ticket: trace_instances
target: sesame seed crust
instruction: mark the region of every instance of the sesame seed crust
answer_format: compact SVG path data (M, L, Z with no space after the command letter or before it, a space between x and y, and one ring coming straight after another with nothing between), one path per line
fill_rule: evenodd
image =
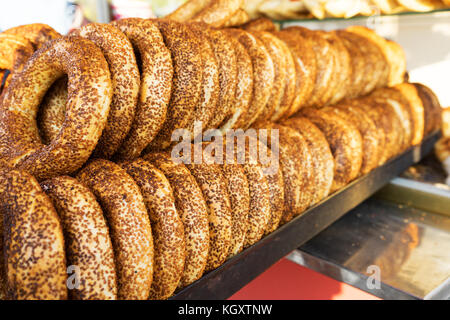
M96 197L103 210L110 229L110 235L114 249L116 269L118 280L118 299L132 299L141 300L148 299L153 276L153 261L154 253L152 233L149 217L142 195L135 181L118 165L106 160L98 159L91 162L77 174L77 179L91 190Z
M139 187L143 196L151 221L155 252L154 259L154 267L153 280L150 292L150 299L167 299L174 293L180 281L183 271L185 260L186 249L183 224L177 212L175 204L175 199L169 182L162 172L149 162L142 159L137 159L132 162L128 161L119 163L135 181Z
M79 268L79 287L69 290L69 295L72 299L81 300L115 300L117 296L117 283L113 249L107 224L102 210L95 197L88 188L75 179L67 176L60 176L41 183L42 188L52 202L60 218L64 234L67 265Z
M358 176L362 162L362 140L361 135L355 126L334 114L329 114L320 110L312 108L306 108L301 111L302 115L306 117L318 127L325 136L329 144L335 160L335 170L333 184L330 192L335 191L343 187Z
M135 49L139 54L141 62L141 76L139 98L135 116L130 131L115 156L118 159L133 159L138 157L142 152L156 137L162 128L169 115L168 110L172 89L176 90L176 85L172 84L177 73L176 66L174 68L172 60L171 53L166 46L162 35L159 29L159 24L154 20L148 20L137 18L129 18L113 22L112 25L120 29L129 39Z
M325 137L318 127L314 125L311 121L303 117L293 117L282 122L281 124L292 128L298 131L304 138L312 155L314 155L314 161L312 161L314 168L314 175L310 178L313 179L312 185L316 186L311 201L310 205L314 205L326 197L329 193L332 185L334 174L334 159L330 149L330 147Z
M221 167L223 174L227 184L227 189L230 199L232 214L232 228L231 243L228 254L228 258L229 258L237 254L243 250L245 238L248 227L248 217L250 205L250 194L248 181L242 166L238 164L224 164Z
M187 25L173 21L157 19L153 21L159 29L164 39L164 43L171 53L173 64L173 87L167 112L167 117L160 131L149 147L149 151L154 149L158 150L165 149L171 145L171 136L173 131L180 128L185 129L193 125L195 115L195 111L200 100L202 91L203 66L202 55L200 51L201 46L200 39L196 38Z
M195 179L183 163L176 163L172 161L170 153L150 153L143 156L143 159L149 161L162 171L170 183L175 199L175 203L176 209L183 223L185 236L186 252L184 268L179 284L180 289L199 279L203 274L207 262L210 243L207 206L201 190Z
M228 255L231 243L232 227L232 214L230 200L228 193L226 181L219 165L211 163L204 162L200 164L191 163L186 165L190 172L197 182L201 190L207 205L210 237L210 244L208 258L205 271L210 271L220 266L225 261Z
M8 172L3 171L0 177L0 195L1 203L0 216L3 220L4 258L7 284L6 298L16 300L42 300L67 299L66 275L66 265L63 234L60 221L51 201L42 190L35 178L23 171L12 170Z
M224 32L238 40L242 44L249 54L252 61L253 71L253 96L252 101L248 109L248 121L247 126L251 125L258 117L262 113L268 102L270 97L274 82L274 67L272 59L261 41L247 31L231 28L229 29L225 29Z
M2 112L0 114L0 130L3 134L0 139L0 162L4 165L26 170L40 180L58 175L71 173L81 167L86 161L95 147L105 126L112 95L112 89L108 65L100 49L91 42L80 37L64 37L46 43L42 48L35 52L20 75L14 77L4 96ZM54 81L65 73L69 76L68 92L67 116L60 134L48 145L44 145L40 139L36 121L39 105L45 93Z

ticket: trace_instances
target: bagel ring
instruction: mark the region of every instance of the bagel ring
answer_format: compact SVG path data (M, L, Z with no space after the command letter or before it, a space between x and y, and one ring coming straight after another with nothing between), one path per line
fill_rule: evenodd
M247 225L247 230L244 242L244 248L251 246L262 238L267 228L271 215L271 201L269 184L266 173L263 166L255 156L254 152L249 149L252 143L260 143L250 136L247 144L246 140L244 150L239 150L239 146L234 140L226 140L225 146L227 149L232 147L234 152L234 160L237 164L241 165L248 182L250 198ZM237 141L241 138L238 134ZM243 136L244 140L247 137ZM259 144L256 144L257 149Z
M101 49L109 66L113 88L113 94L107 121L106 125L96 147L93 152L92 156L102 158L110 158L117 150L122 143L129 131L135 115L135 111L138 98L140 82L140 77L139 72L131 43L125 35L119 30L111 25L96 23L91 23L73 31L71 35L83 37L91 41ZM60 122L59 126L54 122L58 119L64 119L64 110L65 102L64 98L68 94L59 92L57 88L55 93L50 93L46 96L45 103L41 104L41 119L40 124L41 130L48 141L55 139L63 122ZM64 90L67 86L58 86Z
M293 32L289 32L290 29L283 29L283 30L275 33L275 35L285 42L291 51L295 66L295 83L294 98L288 110L284 115L285 118L297 112L302 107L306 106L311 100L317 76L317 70L316 57L313 48L313 43L309 38Z
M313 172L315 173L312 177L315 188L311 201L312 206L327 197L330 192L334 176L334 159L330 149L330 147L325 137L318 127L314 125L311 121L303 117L293 117L281 123L281 124L292 128L298 131L303 136L314 159L312 162L314 168Z
M333 192L345 186L359 175L362 162L362 140L361 135L354 125L335 115L332 115L317 109L309 108L301 110L301 114L305 116L319 128L325 136L329 144L335 160L335 168L333 184L330 192Z
M246 235L248 227L248 218L250 203L250 197L249 184L244 170L242 166L238 164L228 164L224 163L221 169L227 184L227 189L230 199L232 214L232 230L231 243L227 258L229 258L237 254L243 250Z
M220 30L211 29L204 34L209 40L215 55L219 68L219 97L215 112L212 116L208 125L208 128L213 129L218 128L229 115L230 111L236 108L237 103L234 103L235 93L237 90L237 84L241 79L238 75L238 68L239 60L237 59L237 55L240 51L236 49L240 45L238 41L227 35ZM240 50L245 50L240 46ZM201 25L206 28L206 25Z
M238 29L225 29L224 32L238 40L247 50L252 61L253 71L253 97L247 112L247 122L246 127L250 126L264 110L270 97L274 83L274 67L272 59L260 40L248 32Z
M224 134L228 129L237 128L246 128L249 122L248 115L249 115L248 111L253 97L253 92L254 82L252 61L247 51L241 43L234 38L230 38L230 40L233 45L236 56L237 78L237 84L231 100L231 104L228 109L225 117L220 125L220 129Z
M170 154L164 153L150 153L143 156L143 159L149 161L157 167L165 176L168 180L172 188L175 199L175 205L178 213L183 223L186 248L186 254L183 272L178 287L182 288L192 283L200 278L204 272L208 257L209 247L209 233L207 205L203 196L202 192L195 179L183 163L176 164L171 158Z
M69 290L69 295L72 299L81 300L115 300L117 296L117 283L113 249L107 224L103 212L94 195L83 185L75 179L67 176L60 176L41 183L42 188L52 202L59 216L64 232L66 256L68 265L76 266L80 269L79 287Z
M232 216L230 200L228 193L226 181L219 165L213 163L209 164L204 161L200 164L191 163L186 165L200 187L207 205L210 237L210 244L208 257L205 272L210 271L220 266L226 259L230 250L232 230Z
M154 140L162 128L167 118L167 114L171 97L175 69L172 64L171 53L165 45L163 37L155 21L136 18L128 18L113 22L112 25L120 29L128 38L139 55L141 63L141 75L139 97L133 122L127 136L117 151L115 157L121 159L133 159L139 156L144 149Z
M167 118L158 134L145 151L167 149L172 143L171 138L173 130L180 129L192 128L195 117L195 112L201 97L202 91L203 65L200 39L196 38L187 24L183 24L174 21L154 19L156 20L151 20L159 29L163 37L165 44L172 56L174 73L173 76L173 87L167 111ZM157 87L161 87L161 83L157 83Z
M16 300L28 299L51 300L67 299L68 294L66 283L67 277L63 233L60 221L51 201L42 190L36 179L28 173L16 170L0 173L0 217L3 222L3 252L6 280L6 298Z
M240 27L243 29L249 31L262 31L273 32L278 31L278 28L271 19L263 17L262 17L250 21L242 26Z
M270 97L265 107L256 120L256 122L263 122L269 120L276 112L279 109L284 92L286 81L286 76L287 68L285 56L288 50L284 42L269 32L260 32L252 31L250 32L261 41L267 50L272 59L274 66L274 83Z
M279 160L282 173L284 189L284 202L282 206L282 210L281 225L288 222L305 211L305 210L311 203L314 191L314 187L311 182L315 175L311 153L303 136L297 131L289 127L272 123L268 123L261 126L269 131L274 130L278 130L279 136L278 146L279 150ZM267 146L273 148L273 143L271 140Z
M4 165L26 170L32 174L39 180L73 172L79 168L86 162L97 143L106 124L112 93L112 87L108 65L100 49L91 42L80 37L64 37L49 42L36 52L26 65L20 75L14 76L11 83L3 98L3 110L0 116L0 130L2 134L0 140L0 160ZM39 105L45 93L55 80L61 77L64 73L68 73L68 100L66 108L66 119L60 132L56 138L47 145L43 144L39 135L36 119Z
M425 136L431 133L435 130L441 128L442 112L442 108L437 97L431 89L422 84L418 83L413 83L414 87L415 86L424 107L425 120L424 127L424 136Z
M155 253L154 258L154 267L153 280L150 292L150 299L160 300L169 298L176 290L181 278L184 266L186 250L183 225L175 207L175 201L170 183L160 170L156 169L151 163L142 159L138 159L131 162L129 161L118 163L135 181L140 188L142 194L147 207L151 222Z
M77 179L93 192L104 211L110 230L110 234L114 249L117 276L118 280L118 299L132 299L143 300L148 299L153 276L153 261L154 251L151 227L149 218L143 198L138 186L130 176L118 165L104 159L98 159L91 162L77 174Z
M16 36L20 36L26 39L31 42L35 51L43 46L42 45L49 41L59 38L61 35L51 27L45 24L37 23L33 24L23 25L11 28L6 30L1 33L4 34L8 34Z

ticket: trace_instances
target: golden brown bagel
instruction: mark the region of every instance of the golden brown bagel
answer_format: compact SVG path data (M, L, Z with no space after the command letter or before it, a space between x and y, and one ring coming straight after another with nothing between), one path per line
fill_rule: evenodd
M180 6L174 11L165 17L167 19L173 20L181 22L184 22L191 19L198 13L210 4L211 0L189 0L191 1L187 1L182 5Z
M286 83L286 75L287 69L285 55L288 54L288 49L284 42L269 32L263 32L249 31L254 35L262 42L272 59L274 66L274 83L270 97L265 107L256 120L256 122L268 121L279 109L283 96Z
M361 135L356 127L352 124L347 122L338 116L329 114L320 110L309 108L301 110L301 113L315 124L324 134L329 144L335 160L335 167L334 178L331 192L335 191L343 187L358 176L362 162L362 140Z
M333 113L348 122L356 126L361 135L363 147L362 162L360 173L362 176L378 166L380 150L378 148L378 137L375 123L365 114L360 112L360 113L355 112L351 107L345 108L341 108L337 105L332 107L326 107L322 109L324 112Z
M242 107L235 101L235 94L237 90L237 86L238 80L242 81L241 77L238 77L238 64L241 64L242 58L238 61L237 54L245 50L240 43L220 30L210 29L204 34L209 40L214 52L219 69L219 85L220 91L215 113L213 115L208 125L208 128L218 128L223 125L225 126L224 122L228 122L234 111L239 113ZM242 105L245 105L244 94L241 101ZM201 24L202 27L207 28L205 24Z
M249 22L251 19L247 12L243 9L238 9L223 25L222 27L235 27L240 26Z
M335 47L337 55L337 65L339 66L339 70L336 75L336 79L337 83L336 89L333 93L331 98L328 103L333 105L347 96L347 91L349 87L352 75L351 58L347 49L344 44L342 39L334 32L326 32L325 36L331 44Z
M117 283L113 249L107 224L102 210L95 197L88 189L75 179L67 176L61 176L40 183L44 191L51 200L60 218L64 234L67 265L79 267L79 286L69 290L69 294L72 299L81 300L112 300L117 298Z
M202 22L206 23L218 28L223 26L242 6L244 0L210 0L209 4L202 10L195 15L192 19L193 21Z
M184 267L186 250L183 225L175 206L175 199L169 182L162 172L150 163L142 159L137 159L132 162L128 161L119 163L135 181L139 187L143 196L151 221L154 246L154 267L153 280L150 292L150 299L167 299L174 293L180 281Z
M100 49L91 42L80 37L64 37L49 42L36 52L26 65L21 74L13 77L11 85L5 93L3 100L3 109L0 115L0 130L2 134L0 140L0 161L5 165L26 170L35 175L36 179L43 179L73 172L82 166L86 162L97 143L105 126L111 100L112 90L108 65ZM43 144L39 136L36 120L39 104L47 90L56 79L61 77L64 73L68 73L69 85L69 98L66 109L66 120L58 136L47 145Z
M70 34L85 38L96 44L102 51L108 64L112 79L113 93L110 109L106 126L92 155L93 157L110 158L117 150L122 143L129 131L135 115L135 111L139 93L140 81L139 71L134 54L132 45L126 36L118 29L110 25L97 23L92 23L75 30ZM48 93L40 109L40 128L46 138L45 140L50 141L56 138L63 124L66 101L67 97L66 86L57 85L56 88L51 88L57 91ZM56 122L56 118L60 121L59 126Z
M242 251L243 248L248 227L248 217L250 205L250 195L248 179L242 166L238 164L225 164L221 168L227 184L227 189L230 199L232 214L232 230L231 243L228 255L228 257L232 257Z
M329 85L332 79L333 73L335 66L335 55L329 53L334 51L331 45L324 37L322 33L313 31L302 27L295 26L284 29L283 32L290 32L300 38L296 41L301 41L302 38L310 39L315 58L316 70L315 78L313 79L314 83L314 88L311 94L308 102L308 106L321 106L327 101L328 97Z
M274 34L285 42L291 51L294 60L295 68L295 85L294 98L289 109L284 116L287 117L295 113L302 107L309 103L314 89L317 75L317 69L315 53L312 47L312 42L310 38L304 37L290 29L287 31L283 30Z
M274 82L274 67L272 59L262 43L262 42L248 32L238 29L226 29L223 31L234 37L246 48L252 61L253 71L253 91L251 103L248 109L247 114L248 123L246 125L248 128L258 117L262 113L268 102L270 97Z
M313 159L312 164L314 167L311 184L315 186L311 201L311 205L315 204L327 197L331 189L334 176L334 159L330 149L330 147L325 137L318 127L314 125L311 121L303 117L293 117L282 122L282 125L290 127L298 131L303 137L305 139Z
M4 34L8 34L22 37L26 39L31 42L35 50L39 49L43 44L54 39L61 37L59 33L49 26L45 24L37 23L32 24L23 25L11 28L6 30L1 33Z
M314 188L312 182L312 178L315 174L310 151L304 138L299 132L289 127L271 123L260 125L270 130L277 130L279 135L279 139L278 143L280 167L282 172L284 188L284 207L281 222L283 224L288 222L305 211L310 204L313 196ZM275 148L276 141L270 141L270 147Z
M443 114L442 108L437 97L431 89L422 84L418 83L413 83L418 93L424 107L424 119L425 117L424 126L424 136L425 136L440 128L441 126L442 112Z
M234 154L234 159L236 163L242 165L245 174L248 181L250 200L250 205L248 214L247 231L244 243L244 248L251 246L262 238L272 217L271 200L271 193L268 181L267 173L264 167L258 159L254 151L259 149L260 144L256 138L248 136L248 140L244 140L244 150L237 147L243 142L236 144L235 140L227 139L226 148L233 148ZM237 142L240 139L246 139L244 135L237 135Z
M207 33L211 32L211 28L204 28L202 24L191 23L189 26L195 37L201 40L200 42L203 65L202 89L200 100L195 110L195 113L193 121L198 121L202 123L203 127L207 127L215 113L220 112L217 106L219 99L220 90L219 81L219 65L213 49L213 44L211 44ZM193 131L193 126L186 128Z
M171 97L173 76L176 71L172 64L171 52L166 47L158 25L154 21L136 18L129 18L113 22L113 25L118 28L127 36L140 57L141 67L141 76L139 98L133 123L129 132L116 154L116 158L125 159L132 159L138 157L141 153L155 138L162 127L167 115L169 101Z
M198 164L196 163L185 164L197 182L201 189L207 205L210 237L210 244L208 258L205 271L210 271L218 267L225 261L228 256L231 243L232 227L232 211L225 178L218 164L209 163L205 160Z
M114 249L117 275L118 279L118 299L148 299L153 276L153 263L154 251L151 227L149 218L143 198L138 186L130 176L120 166L106 160L98 159L91 162L77 174L77 179L93 192L104 211L110 230L110 234Z
M152 21L159 29L164 39L164 43L169 50L172 56L174 73L173 78L173 87L169 105L167 111L167 118L157 136L149 145L149 149L164 149L170 146L172 142L171 140L172 132L177 129L192 129L196 108L200 100L202 92L203 65L200 40L190 30L188 25L173 21L156 19ZM158 82L157 87L162 86Z
M142 158L153 163L158 169L162 171L170 183L175 199L175 205L178 213L183 223L184 229L186 248L186 254L184 268L178 287L184 287L199 279L203 274L207 261L209 249L209 236L208 215L207 206L201 190L195 179L182 162L178 164L173 161L169 153L149 153Z
M272 20L264 17L262 17L250 21L242 26L243 29L249 31L262 31L273 32L278 30L278 26L274 24Z
M0 175L0 196L1 202L0 217L3 221L3 253L6 275L6 298L16 300L52 300L67 299L67 288L66 284L67 276L63 233L60 221L51 201L42 190L35 178L26 172L15 170L9 172L3 171Z

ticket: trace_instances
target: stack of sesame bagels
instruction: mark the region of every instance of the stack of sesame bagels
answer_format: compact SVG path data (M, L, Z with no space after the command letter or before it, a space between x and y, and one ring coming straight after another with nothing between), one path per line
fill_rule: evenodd
M401 48L367 28L355 27L329 32L293 27L279 31L269 20L251 21L239 11L243 1L191 1L165 19L126 19L107 24L89 24L63 37L46 25L31 25L14 28L0 34L0 239L0 299L166 299L304 212L331 194L415 145L440 126L440 105L433 92L423 85L405 82L405 57ZM222 27L246 23L240 28Z

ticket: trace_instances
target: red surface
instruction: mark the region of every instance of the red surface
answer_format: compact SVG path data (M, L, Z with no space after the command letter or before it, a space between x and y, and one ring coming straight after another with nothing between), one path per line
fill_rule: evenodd
M379 298L346 284L342 283L294 263L286 259L282 259L230 298L230 300L262 300L266 299L271 300L355 300L379 300Z

